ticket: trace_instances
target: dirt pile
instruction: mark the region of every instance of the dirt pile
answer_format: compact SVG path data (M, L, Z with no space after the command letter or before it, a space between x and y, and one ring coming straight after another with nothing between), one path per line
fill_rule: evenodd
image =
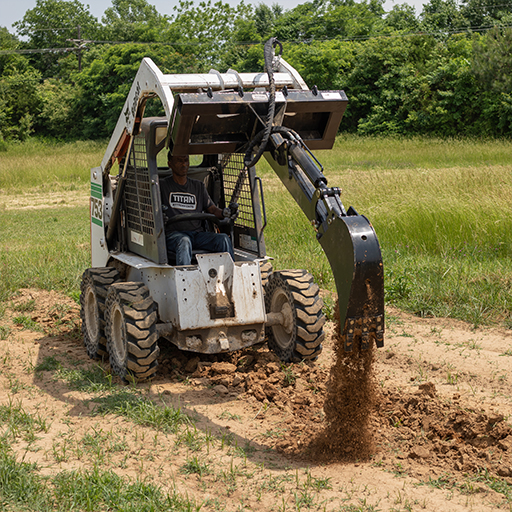
M370 339L370 349L362 350L360 344L356 342L351 352L345 351L345 335L342 331L338 315L337 314L332 338L334 355L334 363L330 372L324 406L325 416L325 425L322 433L316 442L316 452L323 457L327 457L332 460L368 460L376 451L372 421L379 398L379 394L376 384L374 370L374 342ZM362 334L356 330L356 338ZM338 302L334 310L338 313Z
M471 473L486 471L499 476L512 477L512 430L502 414L491 414L467 408L461 401L459 394L454 394L451 400L439 398L434 383L426 383L420 385L415 393L407 393L390 390L384 392L380 410L380 418L382 434L381 455L386 447L390 445L401 465L417 463L437 467L444 472L453 471L461 471Z

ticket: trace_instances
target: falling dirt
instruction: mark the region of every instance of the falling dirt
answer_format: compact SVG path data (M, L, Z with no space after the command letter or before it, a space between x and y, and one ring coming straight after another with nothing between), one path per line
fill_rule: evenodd
M329 321L324 351L316 362L284 365L264 346L223 356L205 356L182 352L162 342L158 373L154 381L139 386L142 392L157 403L175 405L194 417L197 431L216 433L217 451L207 453L183 450L173 436L150 443L141 439L156 439L157 434L150 427L134 426L123 418L100 419L94 412L94 395L72 390L55 370L34 371L51 357L69 369L94 368L98 363L88 359L80 337L78 306L73 301L54 292L22 290L8 302L0 323L0 405L19 401L28 411L45 411L52 428L29 446L21 441L12 446L26 461L38 464L43 474L54 474L65 469L87 467L87 459L70 450L64 462L55 455L64 441L78 443L83 433L104 431L123 438L126 448L121 461L112 456L112 469L126 478L149 478L156 484L168 489L170 474L177 490L207 501L202 510L236 510L242 505L248 510L283 510L295 510L306 481L328 483L315 491L310 510L435 510L440 511L509 509L512 500L512 430L509 421L512 410L510 375L512 368L512 332L498 329L473 329L463 323L444 319L420 319L388 308L386 348L344 353L339 327ZM193 454L215 469L203 476L186 474L181 470ZM227 439L245 449L245 457L221 449ZM233 472L235 468L245 468L234 487L222 476Z
M379 392L376 384L373 367L374 359L374 346L362 351L359 345L355 346L351 352L344 352L344 338L338 329L340 324L336 323L333 339L335 359L329 378L324 409L326 416L326 425L324 429L324 451L332 459L356 461L360 460L367 461L376 451L375 437L371 422L376 413L376 406L379 400Z

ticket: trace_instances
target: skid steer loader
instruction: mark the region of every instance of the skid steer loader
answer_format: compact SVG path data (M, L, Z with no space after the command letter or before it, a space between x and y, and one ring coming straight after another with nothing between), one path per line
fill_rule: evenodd
M92 266L83 273L80 298L83 339L90 358L108 357L113 371L123 378L142 381L155 375L159 351L158 340L164 338L185 351L210 354L232 351L264 342L285 362L316 359L322 350L324 317L317 284L306 270L272 270L271 258L266 255L264 232L267 222L262 183L255 170L256 161L263 155L311 222L313 231L330 263L338 292L339 314L347 352L357 343L363 350L373 344L382 347L384 330L383 270L379 244L370 222L351 207L346 211L340 199L340 189L328 187L322 168L310 150L331 149L348 100L344 92L309 89L297 71L281 58L282 46L273 38L265 46L265 73L211 72L207 74L163 74L148 57L142 61L100 166L91 170L90 214ZM167 252L165 236L166 220L160 194L160 184L171 173L162 157L169 151L174 155L195 155L188 176L203 181L214 202L222 209L234 202L240 206L237 220L219 221L213 214L183 214L187 218L199 219L230 236L235 254L234 262L229 253L196 253L192 265L176 266L172 255ZM145 105L150 98L160 99L165 116L144 118Z

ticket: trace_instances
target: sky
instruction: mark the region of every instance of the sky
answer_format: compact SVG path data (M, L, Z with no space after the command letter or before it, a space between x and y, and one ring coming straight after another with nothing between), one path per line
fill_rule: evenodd
M6 27L10 32L14 32L11 24L22 19L26 11L35 7L37 0L0 0L0 27ZM82 4L89 5L91 14L100 20L106 8L111 7L111 2L107 0L80 0ZM179 0L148 0L148 3L154 5L160 14L172 14L173 6L177 4ZM270 5L274 3L278 3L286 9L291 9L304 2L299 0L246 0L246 3L258 4L263 3ZM423 4L428 2L423 0L386 0L384 7L385 11L390 9L395 5L405 3L415 6L417 15L421 12ZM231 3L236 4L236 0L227 0Z

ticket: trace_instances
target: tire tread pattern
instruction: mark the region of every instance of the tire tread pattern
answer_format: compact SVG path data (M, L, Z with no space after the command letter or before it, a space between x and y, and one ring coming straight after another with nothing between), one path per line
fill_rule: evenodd
M106 346L107 342L105 334L105 303L109 287L120 279L119 273L115 268L109 267L88 268L83 272L81 283L80 304L81 308L80 312L83 340L89 357L93 359L98 359L108 356ZM88 286L92 286L95 294L98 308L99 332L98 340L92 340L87 326L85 312L85 297Z
M130 377L137 382L147 380L156 373L158 364L157 359L160 352L156 330L156 325L158 318L157 303L151 298L149 290L143 283L135 282L119 283L112 286L107 298L106 316L107 326L107 336L111 367L114 372L126 380ZM111 311L117 306L121 309L125 328L127 356L126 361L119 361L115 351L111 349L113 343Z
M322 351L322 341L326 338L323 329L326 319L322 311L323 302L319 295L319 286L314 283L312 275L305 270L284 270L274 272L270 275L265 290L265 297L266 311L270 312L273 293L279 288L286 291L293 311L294 323L288 347L279 346L274 338L272 327L266 328L269 346L283 362L299 362L303 360L316 360Z

